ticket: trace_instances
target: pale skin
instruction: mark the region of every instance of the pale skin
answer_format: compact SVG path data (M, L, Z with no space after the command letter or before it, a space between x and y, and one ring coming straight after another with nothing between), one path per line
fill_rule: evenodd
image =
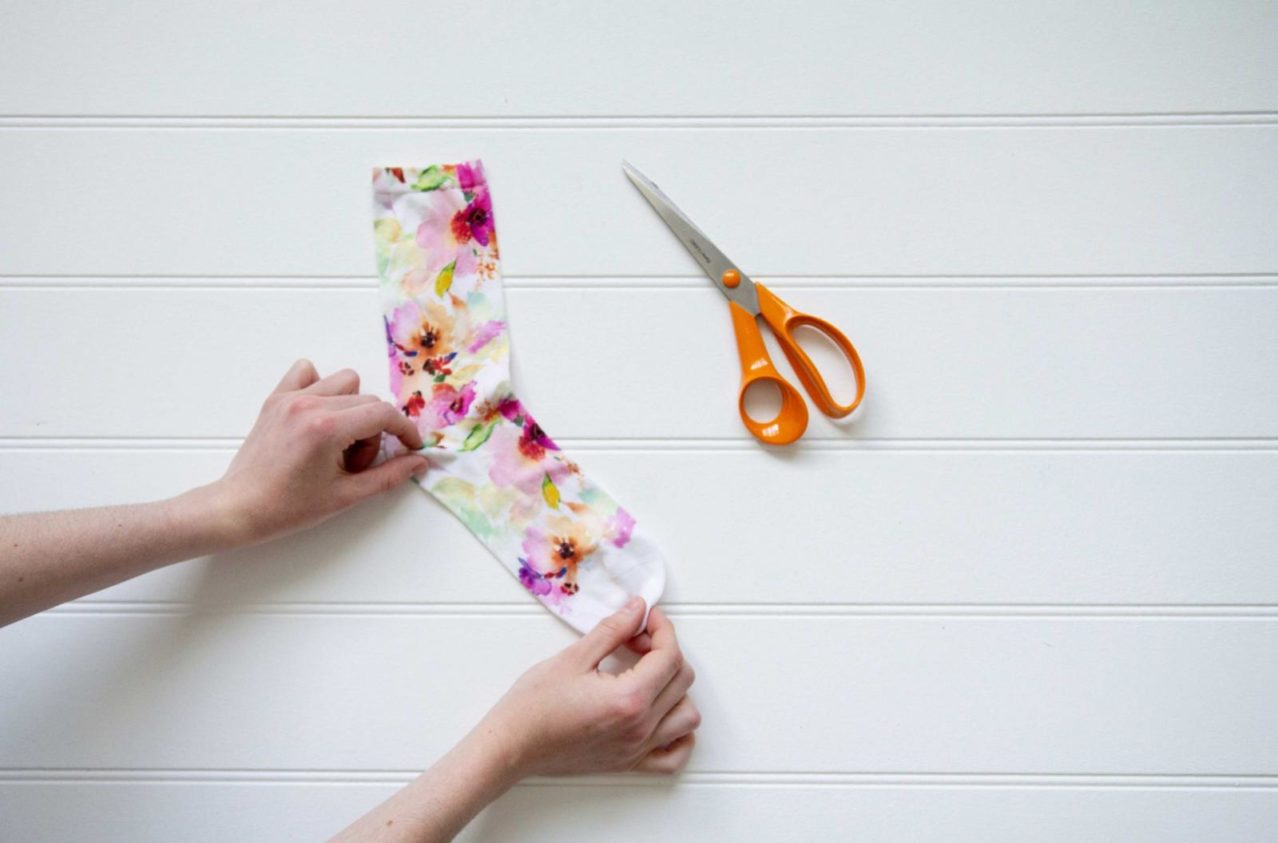
M278 538L318 523L354 505L395 488L430 468L426 458L407 452L373 467L383 436L397 437L411 452L423 446L418 430L393 405L360 392L357 373L345 369L321 378L308 360L293 365L265 402L255 424L223 477L174 497L156 502L68 511L0 516L0 626L170 564ZM342 841L449 841L483 808L525 777L634 771L671 775L684 767L694 744L701 716L687 694L695 676L680 650L673 625L659 608L652 608L643 631L644 604L638 598L561 652L529 669L465 738L414 781L333 838ZM640 655L632 667L616 675L598 669L601 662L623 646Z

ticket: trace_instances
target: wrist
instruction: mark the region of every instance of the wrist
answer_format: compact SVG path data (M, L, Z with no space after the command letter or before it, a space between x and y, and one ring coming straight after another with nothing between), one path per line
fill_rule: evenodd
M478 771L486 781L490 782L495 791L492 798L500 795L524 778L533 773L530 756L518 731L502 724L495 718L491 716L485 718L454 749L469 759L469 766Z
M236 506L234 498L221 480L190 490L169 500L178 528L198 546L200 555L228 551L253 542L251 519Z

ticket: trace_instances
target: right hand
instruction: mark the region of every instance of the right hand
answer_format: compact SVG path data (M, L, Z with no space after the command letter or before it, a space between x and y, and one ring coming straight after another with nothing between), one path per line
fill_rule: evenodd
M530 668L488 714L480 729L503 742L521 777L529 775L560 775L631 771L672 774L684 768L693 747L701 715L686 694L694 679L693 669L684 662L671 622L657 607L650 611L647 630L652 644L633 667L616 676L597 670L601 661L635 637L643 618L644 601L636 596L625 608L600 622L592 631L556 655Z

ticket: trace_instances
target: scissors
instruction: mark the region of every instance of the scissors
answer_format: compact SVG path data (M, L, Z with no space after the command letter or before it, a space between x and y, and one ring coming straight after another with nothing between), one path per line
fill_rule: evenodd
M800 392L779 374L768 353L756 318L762 316L813 402L823 414L833 418L845 417L855 410L864 396L865 372L855 347L839 329L821 318L795 310L760 283L751 280L651 181L624 160L622 169L729 302L743 376L738 397L739 413L746 428L761 442L774 445L790 444L802 436L808 423L808 410ZM855 375L856 393L850 404L840 404L832 396L817 366L794 338L793 330L807 326L825 335L841 350ZM761 382L772 383L781 393L781 408L775 419L759 422L747 413L746 394L750 387Z

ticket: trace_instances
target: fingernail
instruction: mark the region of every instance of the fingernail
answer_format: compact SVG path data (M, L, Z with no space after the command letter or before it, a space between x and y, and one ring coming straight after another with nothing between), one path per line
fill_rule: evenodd
M632 595L627 601L624 607L627 611L633 611L643 605L643 599L637 595Z
M430 467L430 461L424 458L421 458L418 465L412 470L412 475L415 477L421 477L427 473Z

